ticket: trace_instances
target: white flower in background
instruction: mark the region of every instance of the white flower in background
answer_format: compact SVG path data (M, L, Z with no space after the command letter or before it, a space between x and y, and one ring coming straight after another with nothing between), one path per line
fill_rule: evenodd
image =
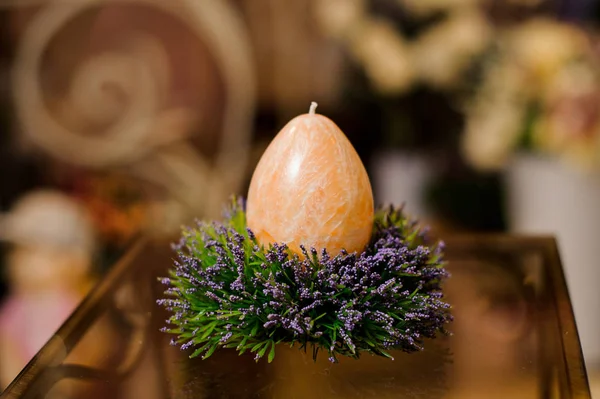
M455 85L462 78L462 74L472 63L473 59L484 50L490 41L492 33L492 28L483 14L475 9L456 11L450 15L448 19L432 28L417 39L412 48L413 59L420 74L421 79L435 87L446 88Z
M493 111L474 116L468 121L463 140L463 154L466 160L475 167L482 170L496 170L502 168L513 151L523 124L523 111L512 104L505 103L495 105Z
M578 62L567 64L555 75L544 92L541 102L542 110L540 117L535 126L533 136L536 146L543 150L559 155L581 167L589 168L598 162L600 153L600 95L599 78L595 66L587 63Z
M573 26L547 19L536 19L521 25L508 31L505 44L509 52L506 56L526 70L530 75L529 83L543 88L548 82L566 62L581 57L588 47L588 41L584 32Z
M315 0L313 4L316 21L322 32L328 36L338 39L344 39L349 33L349 31L363 19L366 12L366 0Z
M453 10L461 8L471 8L480 5L486 1L484 0L397 0L399 3L415 15L423 17L430 15L437 12L444 11Z
M357 59L364 69L375 89L384 94L401 94L410 88L414 79L414 70L408 45L391 24L383 20L369 19L360 24L350 38L350 50L353 57Z
M525 84L533 101L539 103L540 109L532 127L533 145L537 150L550 153L581 169L591 169L598 166L600 151L600 77L598 73L598 65L594 64L590 39L585 32L577 27L554 21L540 19L525 24L509 33L507 43L509 51L507 57L522 68L528 77Z
M480 169L494 169L501 167L510 154L515 150L524 133L531 134L531 143L535 150L552 154L584 168L600 166L600 74L591 52L591 42L584 31L573 26L551 20L537 19L505 31L498 42L500 52L493 58L484 75L483 82L466 112L466 127L462 145L465 158Z
M520 71L508 65L494 65L488 72L484 85L471 104L467 107L466 118L466 127L463 135L462 150L465 159L476 168L483 170L496 170L502 168L515 148L517 144L524 127L526 107L526 99L520 89L521 81Z

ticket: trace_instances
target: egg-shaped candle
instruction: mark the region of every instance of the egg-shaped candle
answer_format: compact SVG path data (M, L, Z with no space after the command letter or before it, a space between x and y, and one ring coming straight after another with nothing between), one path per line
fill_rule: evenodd
M247 224L261 244L284 243L293 251L300 254L300 245L320 251L325 248L332 257L344 249L349 252L361 252L369 242L373 225L374 209L372 189L365 168L351 143L335 123L326 117L315 113L316 103L312 103L309 113L294 118L282 129L269 145L259 162L251 180L246 206Z

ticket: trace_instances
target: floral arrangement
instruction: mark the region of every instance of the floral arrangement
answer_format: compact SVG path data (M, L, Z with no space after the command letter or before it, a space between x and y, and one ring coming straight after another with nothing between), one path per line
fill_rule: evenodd
M600 159L600 60L594 37L581 29L563 22L547 19L534 19L500 32L492 52L486 64L480 85L466 107L466 125L462 146L465 157L472 165L483 170L493 170L502 168L515 150L523 149L553 156L587 169L597 167Z
M322 33L340 48L347 61L342 109L352 109L353 116L364 112L364 119L377 120L377 125L368 128L381 144L376 150L400 149L427 152L449 141L449 131L459 134L460 128L454 126L459 112L453 109L454 98L461 95L470 84L466 78L491 41L492 26L479 0L426 0L312 0L316 24ZM436 113L435 124L429 117Z
M441 89L448 89L460 82L464 72L468 70L473 58L482 52L491 38L491 27L480 5L480 0L458 1L444 0L440 1L400 0L383 2L388 9L380 14L393 15L402 15L404 20L399 23L394 18L384 17L373 12L372 2L365 0L315 0L315 12L319 25L324 33L335 39L345 47L353 60L363 68L372 85L373 89L382 95L388 96L406 93L418 84L425 84ZM436 18L432 23L430 16L437 13L443 13L442 18ZM418 28L408 32L402 30L409 24Z
M320 350L328 353L330 361L336 362L339 355L357 358L364 352L389 357L389 349L411 352L422 349L424 339L446 332L445 326L451 319L449 305L442 300L441 284L448 274L443 266L443 243L430 243L425 230L404 216L401 209L393 208L378 210L374 222L372 240L364 252L329 254L325 250L319 253L313 248L302 248L303 257L293 253L284 245L259 246L251 230L247 229L243 202L234 200L223 223L198 223L196 227L184 229L181 241L175 247L179 257L168 277L160 280L167 286L165 297L157 302L173 313L163 331L176 335L171 344L182 346L182 350L193 349L191 357L201 356L207 358L220 348L235 348L239 353L252 352L257 361L265 355L269 362L274 359L276 344L298 345L301 350L311 348L315 360Z
M535 12L545 0L512 0L508 2L493 2L477 0L312 0L316 24L324 35L341 48L348 61L346 84L343 97L344 108L354 108L353 114L365 111L365 118L379 121L375 127L369 125L370 133L377 136L384 153L391 148L420 153L454 151L461 139L463 128L463 111L460 106L471 94L477 83L475 78L493 43L497 29L503 23L497 15L526 15ZM450 165L440 165L440 170L449 169ZM445 162L439 156L436 162Z
M441 91L450 91L465 84L465 77L488 49L493 40L496 28L495 20L489 15L488 4L483 0L313 0L316 20L322 32L339 43L348 53L351 59L363 69L375 91L382 96L395 96L405 94L419 85L425 85ZM503 7L522 11L536 8L544 0L510 0Z

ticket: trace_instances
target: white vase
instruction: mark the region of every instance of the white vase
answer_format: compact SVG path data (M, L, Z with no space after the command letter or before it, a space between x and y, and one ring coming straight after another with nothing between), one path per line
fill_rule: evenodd
M404 203L406 212L411 215L420 219L425 219L430 216L423 198L426 186L432 175L432 169L427 158L420 154L412 154L402 151L382 151L374 154L372 163L373 185L375 203L381 205L393 204L398 206Z
M599 174L585 173L562 163L558 160L528 155L516 156L508 169L507 178L509 221L512 231L520 233L541 234L553 234L557 240L577 323L587 367L597 369L600 365L600 178Z

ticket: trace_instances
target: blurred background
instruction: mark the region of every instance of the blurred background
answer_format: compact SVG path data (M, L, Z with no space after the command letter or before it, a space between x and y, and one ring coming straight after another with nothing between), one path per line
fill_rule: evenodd
M408 211L433 226L437 234L500 232L552 234L557 235L588 367L593 374L600 370L600 267L596 250L600 234L600 173L600 2L596 0L236 0L211 2L196 0L0 0L0 238L4 243L1 256L0 372L5 386L64 320L90 288L139 234L171 236L194 218L218 217L230 194L245 194L253 169L270 140L294 116L307 112L311 100L319 103L319 112L334 120L354 144L369 173L377 203L405 203Z

